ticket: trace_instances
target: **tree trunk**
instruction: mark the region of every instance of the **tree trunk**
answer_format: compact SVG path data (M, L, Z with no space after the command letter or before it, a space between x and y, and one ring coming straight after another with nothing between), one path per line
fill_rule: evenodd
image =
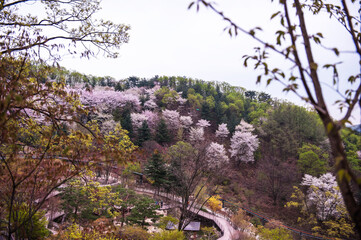
M355 224L355 228L361 237L361 213L360 202L356 202L356 197L360 192L360 185L356 182L357 180L352 171L347 160L343 143L339 130L340 130L340 127L333 123L330 117L326 116L321 116L330 142L333 157L335 162L334 173L343 198L347 209L349 213L351 218ZM353 189L352 185L355 185L356 188Z

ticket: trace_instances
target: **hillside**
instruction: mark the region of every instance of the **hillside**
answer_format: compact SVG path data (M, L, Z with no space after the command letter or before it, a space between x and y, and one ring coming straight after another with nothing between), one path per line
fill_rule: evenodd
M149 79L142 79L131 77L122 81L115 81L110 78L94 78L82 76L81 80L68 78L68 84L76 87L83 105L98 109L87 120L97 119L103 132L110 131L118 122L127 130L132 141L139 146L134 160L140 163L140 171L144 173L157 188L165 190L174 188L166 176L155 176L148 168L155 150L159 152L166 163L170 164L177 159L173 156L176 152L185 151L184 156L196 149L199 153L191 156L200 158L200 163L207 165L203 170L200 166L197 171L207 173L207 182L201 177L196 185L192 186L191 191L195 196L200 187L208 188L204 194L217 195L226 200L225 206L236 211L237 206L244 206L274 219L310 232L314 231L327 236L347 237L350 231L342 230L346 218L338 212L330 212L324 217L319 216L317 212L320 206L313 204L314 209L307 212L294 206L302 206L299 199L290 197L302 194L311 198L310 191L306 187L306 173L310 177L322 179L326 173L331 172L333 164L323 127L316 113L288 102L273 99L266 93L261 93L231 86L226 83L210 82L182 77L156 77ZM359 134L345 131L343 135L349 161L357 174L361 171L360 153L361 139ZM164 171L165 175L177 173L176 179L186 185L182 178L188 179L193 176L186 172L179 173L168 169ZM189 173L198 166L190 164L186 156L182 161ZM340 230L330 231L328 225L331 218ZM320 188L320 192L311 193L321 199L324 189ZM335 204L341 199L339 193L334 192ZM261 223L257 217L250 220L257 225ZM300 187L304 193L295 191L295 186ZM178 195L185 189L178 189ZM334 178L332 184L336 186Z
M3 81L4 89L8 89L6 111L1 119L3 134L1 180L1 216L7 216L7 226L2 223L1 235L16 234L17 238L46 239L162 239L167 236L171 239L217 239L225 232L236 232L234 239L277 236L283 239L299 239L301 234L348 238L356 237L332 172L333 162L322 124L315 112L285 101L274 99L266 93L251 91L221 82L209 82L183 77L156 76L150 79L129 78L117 82L112 77L95 77L48 66L29 64L16 81ZM341 131L348 159L356 176L361 173L361 135L347 128ZM233 231L225 231L211 216L221 217ZM189 232L185 229L193 221L200 222L198 231ZM170 221L178 231L165 230ZM14 61L3 66L23 63Z

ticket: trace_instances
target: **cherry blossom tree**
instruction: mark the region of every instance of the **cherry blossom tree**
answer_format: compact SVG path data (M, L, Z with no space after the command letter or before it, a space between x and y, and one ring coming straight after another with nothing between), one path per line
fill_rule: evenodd
M338 218L341 214L340 212L342 208L345 212L345 208L344 203L336 181L336 177L330 173L322 174L319 178L306 174L304 176L301 185L309 187L307 194L307 201L310 207L315 206L317 210L317 218L321 220L325 220L333 217Z
M166 109L162 111L162 115L167 124L169 130L175 130L179 128L180 126L180 116L179 112L175 110L170 110Z
M226 151L223 145L213 142L211 142L206 151L206 158L208 163L211 168L218 168L225 164L227 164L229 161Z
M197 123L196 125L199 127L204 128L209 127L211 125L209 121L208 120L200 119Z
M137 110L140 109L140 104L139 97L136 95L128 93L111 90L105 91L107 90L96 90L91 92L84 90L79 90L80 99L83 105L91 107L95 107L99 110L106 113L111 113L114 109L118 108L122 108L128 105L133 109Z
M158 123L159 118L157 114L154 112L147 110L146 110L141 113L133 113L129 114L131 115L132 124L135 129L139 129L142 125L144 121L146 121L148 125L149 128L153 131L156 127Z
M180 122L183 128L188 129L193 123L192 117L190 116L180 116Z
M154 93L161 88L158 86L156 86L150 89L146 89L145 92L149 99L144 104L144 108L152 110L157 108L158 107L156 101L156 97Z
M157 105L155 101L155 98L151 98L144 103L144 108L152 110L158 107L157 106Z
M189 137L190 141L197 142L203 141L204 139L204 128L200 127L192 127L190 128Z
M177 94L179 94L179 98L178 96L177 101L180 105L184 105L187 101L188 100L181 97L182 93L181 92Z
M229 134L229 129L228 131L227 124L225 123L221 123L223 124L219 124L218 129L215 134L216 134L216 137L223 138L227 138Z
M252 132L254 131L254 127L250 124L246 122L242 119L239 125L237 125L235 129L236 131L247 132Z
M146 117L149 128L153 131L155 130L157 126L159 121L159 117L157 113L152 111L146 110L142 112L142 115L143 113L145 117Z
M138 98L146 92L144 88L140 87L142 88L137 87L134 87L130 88L123 92L126 94L133 95L133 96L137 96Z
M132 123L134 129L139 129L142 125L144 121L147 121L147 118L145 114L141 113L131 113L131 117Z
M259 145L259 141L256 135L253 135L251 131L253 129L252 125L249 124L243 121L241 121L241 122L237 127L236 125L236 130L233 135L231 139L231 149L229 150L231 154L231 157L235 157L236 162L238 166L241 162L249 163L247 162L252 162L254 161L254 157L253 152L257 149Z

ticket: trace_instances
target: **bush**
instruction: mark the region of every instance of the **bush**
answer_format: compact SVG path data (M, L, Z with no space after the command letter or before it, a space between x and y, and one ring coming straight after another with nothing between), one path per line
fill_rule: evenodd
M150 240L184 240L185 238L184 233L181 231L176 230L168 231L166 230L159 233L155 233L154 236L151 237Z
M17 213L12 215L12 222L17 225L23 224L22 225L18 230L17 234L18 234L19 238L24 239L45 239L50 233L50 231L46 228L47 224L47 221L45 217L45 212L42 211L36 212L29 221L29 215L28 208L26 204L22 204L16 211L16 212ZM0 227L2 227L1 224Z
M283 228L276 228L272 229L266 228L262 226L259 226L258 229L258 233L261 239L264 240L292 240L293 238L288 230L287 230Z
M169 215L163 217L159 220L158 227L164 230L166 227L169 221L173 223L176 227L179 222L179 220Z
M136 226L125 226L121 232L119 237L124 240L147 240L149 239L150 235L146 230L140 227Z

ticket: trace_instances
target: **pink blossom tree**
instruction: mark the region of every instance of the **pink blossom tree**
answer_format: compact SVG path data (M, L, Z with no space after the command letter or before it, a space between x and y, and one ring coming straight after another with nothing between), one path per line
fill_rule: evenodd
M151 98L144 103L144 107L145 109L149 109L152 110L157 108L158 107L155 101L155 98Z
M182 98L181 95L183 93L178 93L179 97L178 95L177 101L180 105L184 105L187 101L187 99Z
M131 113L131 118L133 127L135 130L140 129L144 121L146 121L148 125L148 126L153 132L156 127L158 122L158 115L154 112L147 110L146 110L141 113Z
M213 142L212 141L208 147L207 146L206 155L207 161L210 167L213 168L219 168L223 165L228 163L229 161L226 151L223 145Z
M228 131L227 124L225 123L221 123L223 124L219 124L218 129L215 134L216 134L216 137L218 137L222 139L223 139L227 138L229 134L229 129Z
M177 130L180 126L180 116L179 112L175 110L170 110L166 109L162 111L162 115L167 124L169 130Z
M189 140L196 143L200 142L204 140L204 128L200 127L191 127L190 129L189 136Z
M254 162L254 157L253 152L257 149L259 145L259 141L256 135L253 135L251 131L253 129L252 125L249 124L243 121L241 121L241 122L236 128L236 130L233 135L231 139L231 144L230 148L231 157L235 157L236 162L238 166L241 162L249 163L250 162Z
M146 118L145 114L141 113L131 113L131 119L133 127L135 130L139 129L142 125L144 121L147 121L147 116Z
M156 101L156 97L154 93L158 90L159 90L160 87L158 86L156 86L150 89L146 89L145 92L148 95L149 99L150 100L147 100L144 104L144 108L152 110L157 108L158 107Z
M235 129L236 131L247 132L252 132L254 131L254 127L250 124L246 122L242 119L239 125L237 125Z
M140 103L138 95L111 90L105 91L107 90L95 90L91 92L84 90L79 90L80 99L83 105L97 108L100 111L107 113L111 113L114 109L118 108L122 108L126 106L130 106L131 108L136 110L140 109Z
M184 129L188 129L193 123L192 117L190 116L180 116L180 121L181 125Z
M158 114L155 112L147 110L146 110L141 113L146 117L148 125L151 130L151 131L155 131L156 128L158 124L159 118Z
M211 125L209 121L208 120L200 119L197 123L196 125L199 127L204 128L209 127Z

